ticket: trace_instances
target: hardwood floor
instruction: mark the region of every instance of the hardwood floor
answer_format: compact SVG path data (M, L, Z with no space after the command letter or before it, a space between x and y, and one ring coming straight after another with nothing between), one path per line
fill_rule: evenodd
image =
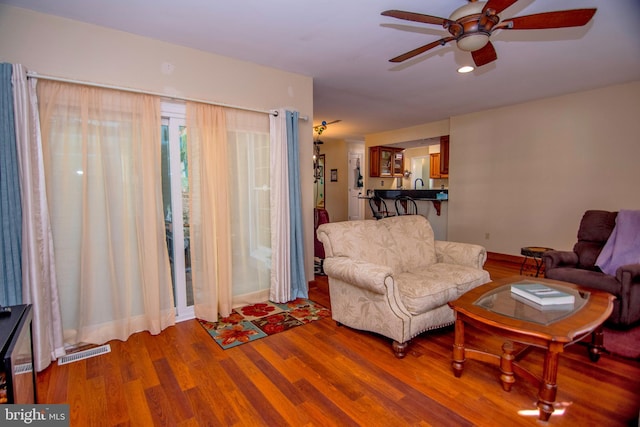
M38 397L40 403L69 403L71 413L71 426L197 426L201 425L222 426L395 426L416 425L453 426L538 425L537 415L521 415L518 411L535 409L537 390L528 383L517 378L511 392L504 392L500 384L498 368L476 361L468 361L461 378L454 378L450 364L453 331L451 327L426 333L414 339L405 360L395 359L387 338L338 326L330 319L325 319L225 351L218 346L195 320L180 323L155 336L140 332L125 342L111 341L111 353L61 366L54 364L38 375ZM603 355L597 363L590 362L585 345L576 344L567 348L560 358L557 401L558 409L547 424L553 426L637 426L640 406L640 362ZM519 265L489 259L486 266L494 279L519 273ZM310 299L330 307L326 278L320 278L310 286ZM502 342L467 329L472 346L496 349ZM526 357L526 366L538 373L543 359L543 352L534 348Z

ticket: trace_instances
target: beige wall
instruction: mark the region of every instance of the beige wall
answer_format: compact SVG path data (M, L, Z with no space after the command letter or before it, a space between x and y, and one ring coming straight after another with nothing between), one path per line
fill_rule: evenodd
M300 155L303 165L311 163L312 149L313 87L311 78L178 46L151 39L9 6L0 5L0 61L24 64L31 71L41 74L115 85L264 110L285 107L299 111L301 115L310 117L308 122L300 121L301 148ZM309 174L302 174L306 269L308 279L313 279L313 173L309 166Z
M577 229L583 213L588 209L618 210L623 209L640 209L640 139L640 81L455 117L451 119L450 167L449 239L483 244L489 251L519 255L521 246L538 245L561 249L571 249L576 240Z
M325 203L331 222L346 221L349 219L349 199L348 174L352 172L349 166L349 157L350 153L359 153L364 154L364 141L331 139L322 137L324 142L321 146L321 154L325 154L326 174ZM331 169L337 169L338 175L338 182L331 182L330 177ZM363 215L369 210L368 204L361 200L360 202ZM361 172L364 178L364 169L361 164ZM364 191L357 190L362 194Z
M325 209L328 211L331 222L346 221L348 218L348 186L347 182L348 158L347 142L343 140L326 141L321 147L321 154L325 154ZM338 182L331 182L331 169L337 169Z
M571 249L576 240L577 229L583 213L588 209L618 210L623 209L640 209L640 138L640 81L624 84L450 118L449 127L445 132L442 121L431 126L416 127L367 136L367 146L414 140L450 133L450 160L448 218L448 240L481 244L492 252L520 255L520 247L532 245ZM435 134L427 131L435 129Z
M411 127L394 130L373 134L366 135L365 140L366 148L374 146L385 145L409 141L438 137L449 134L449 119L440 121L429 123Z

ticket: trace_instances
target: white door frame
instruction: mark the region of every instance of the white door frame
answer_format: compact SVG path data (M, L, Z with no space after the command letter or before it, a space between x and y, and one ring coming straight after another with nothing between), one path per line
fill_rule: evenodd
M365 171L364 164L364 151L348 151L348 220L360 220L364 219L364 199L360 198L364 190L364 187L357 187L357 173L358 165L360 174L363 175Z

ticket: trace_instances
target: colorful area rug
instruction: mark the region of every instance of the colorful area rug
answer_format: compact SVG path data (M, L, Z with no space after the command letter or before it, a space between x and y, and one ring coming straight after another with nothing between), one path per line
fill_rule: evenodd
M269 302L255 304L236 309L226 318L219 318L219 322L211 322L200 319L197 320L223 349L227 349L256 340L331 316L330 310L310 300L299 298L288 303L280 304Z

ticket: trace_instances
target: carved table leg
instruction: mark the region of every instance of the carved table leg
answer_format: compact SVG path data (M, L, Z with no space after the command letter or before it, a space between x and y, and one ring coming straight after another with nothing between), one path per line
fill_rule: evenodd
M550 348L546 352L545 357L542 382L541 381L538 397L539 419L547 422L554 410L554 403L556 398L557 386L556 382L559 357L559 353Z
M589 346L589 356L592 362L597 362L599 359L602 353L606 352L604 345L604 336L603 325L601 325L597 328L596 328L592 334L591 344Z
M453 349L452 366L455 377L460 377L462 373L464 366L465 359L464 338L464 322L456 316L455 327L455 335Z
M502 382L503 389L508 392L510 391L512 386L515 381L513 369L513 362L515 358L513 354L514 347L512 341L508 341L503 344L502 349L503 353L500 360L500 366L501 374L500 378Z

